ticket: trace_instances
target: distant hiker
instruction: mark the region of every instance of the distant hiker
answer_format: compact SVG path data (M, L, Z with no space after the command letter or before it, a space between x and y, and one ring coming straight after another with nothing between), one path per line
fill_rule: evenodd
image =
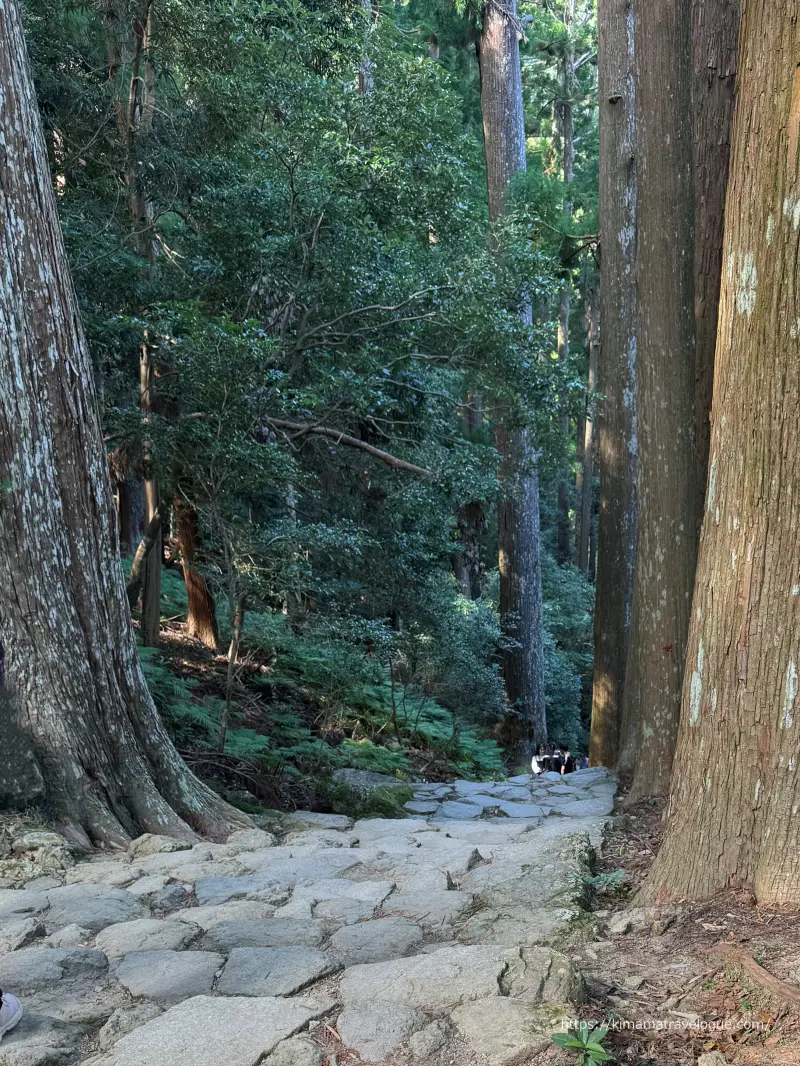
M540 775L548 768L547 763L547 759L544 746L540 743L536 749L531 761L531 768L534 775Z
M568 747L561 745L561 763L560 772L562 775L574 772L576 768L575 760L571 755Z

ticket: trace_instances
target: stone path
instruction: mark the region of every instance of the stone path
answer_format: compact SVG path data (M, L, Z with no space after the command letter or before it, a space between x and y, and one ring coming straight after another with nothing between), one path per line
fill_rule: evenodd
M278 837L258 829L235 832L225 844L200 844L181 850L173 841L148 835L135 841L127 855L84 861L15 889L0 889L0 984L23 999L27 1016L0 1044L0 1066L321 1066L335 1041L339 1063L364 1062L503 1066L546 1045L552 1020L583 995L582 978L568 957L551 946L579 916L591 854L613 805L615 781L603 770L588 770L560 779L554 774L499 783L417 784L408 819L351 821L343 816L298 812L286 819Z

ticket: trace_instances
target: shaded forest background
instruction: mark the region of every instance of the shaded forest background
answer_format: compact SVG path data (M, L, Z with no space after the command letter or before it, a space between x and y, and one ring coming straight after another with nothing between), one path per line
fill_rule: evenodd
M470 7L410 1L373 9L352 3L182 2L31 3L25 5L26 32L64 234L102 399L104 430L117 498L120 542L147 680L163 717L189 764L244 809L325 799L329 771L351 766L403 776L411 770L485 777L506 772L504 745L517 708L505 696L502 663L515 646L514 618L499 615L497 501L507 489L493 435L499 418L534 431L540 481L546 711L551 739L586 751L591 704L596 488L592 462L590 352L597 305L597 207L596 28L592 3L519 4L528 170L514 179L507 218L489 228L476 44L481 30ZM517 314L524 301L533 307L532 326Z

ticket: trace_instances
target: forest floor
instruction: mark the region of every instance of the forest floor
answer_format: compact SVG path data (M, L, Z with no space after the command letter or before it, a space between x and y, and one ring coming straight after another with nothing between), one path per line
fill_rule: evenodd
M635 894L657 854L663 831L663 805L645 802L627 809L607 836L596 866L594 906L598 922L592 935L576 945L571 957L586 975L590 1000L578 1014L591 1022L614 1022L621 1027L609 1033L605 1044L619 1062L631 1066L692 1066L704 1054L703 1066L797 1066L800 1062L800 915L758 907L749 893L724 893L704 903L657 909L636 907ZM566 1061L556 1049L549 1049L529 1063L543 1066Z

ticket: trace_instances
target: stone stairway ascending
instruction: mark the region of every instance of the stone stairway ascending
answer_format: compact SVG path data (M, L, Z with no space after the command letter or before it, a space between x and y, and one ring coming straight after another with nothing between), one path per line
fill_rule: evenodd
M365 820L354 824L342 816L298 812L287 820L280 840L258 829L234 833L226 845L204 844L178 851L162 837L139 838L128 856L81 862L59 879L42 879L20 890L0 890L0 943L13 948L0 957L0 986L18 994L27 1008L26 1019L0 1043L0 1066L61 1066L69 1062L106 1066L320 1066L333 1033L365 1062L504 1066L548 1044L550 1022L582 995L582 980L569 958L553 947L580 915L591 854L613 805L615 782L604 770L588 770L565 776L520 777L496 783L417 784L408 820Z

